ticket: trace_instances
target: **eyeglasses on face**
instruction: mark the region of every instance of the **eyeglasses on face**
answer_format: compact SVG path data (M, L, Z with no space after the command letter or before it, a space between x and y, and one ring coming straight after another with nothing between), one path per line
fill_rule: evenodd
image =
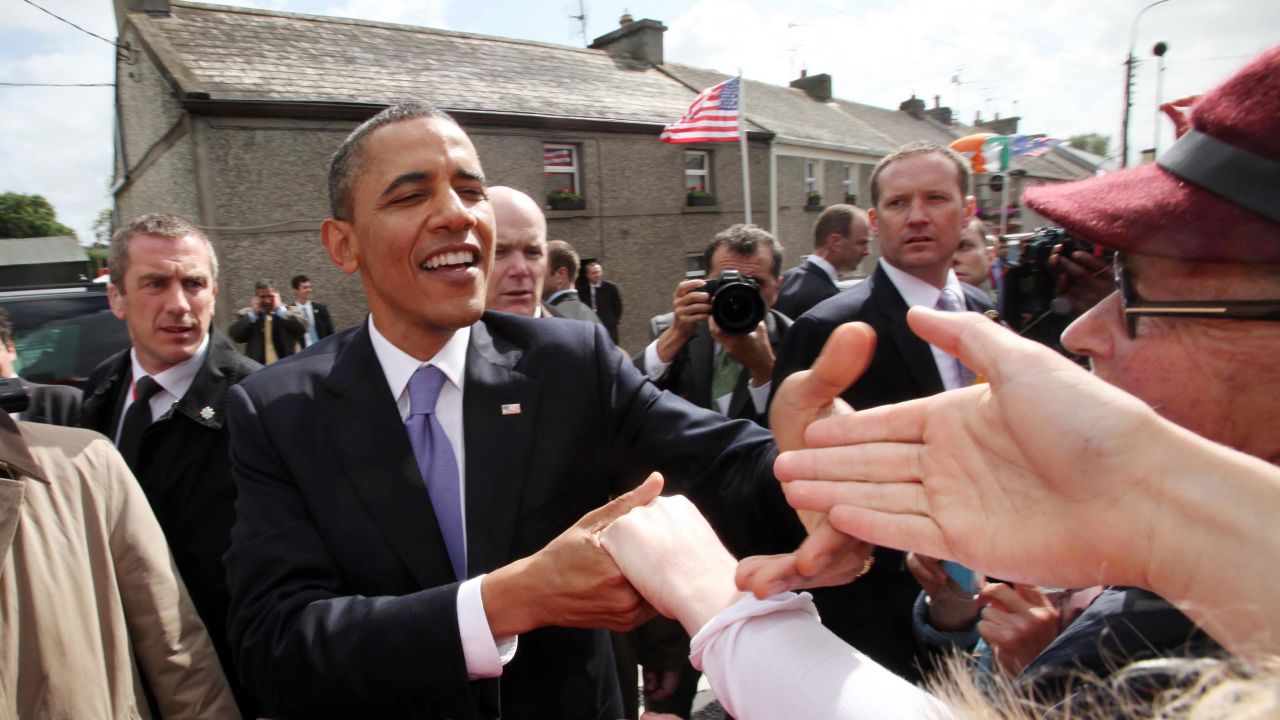
M1142 317L1173 317L1203 319L1239 319L1273 321L1280 321L1280 300L1223 300L1203 301L1195 300L1161 301L1144 300L1138 295L1130 274L1124 263L1122 254L1117 253L1113 261L1115 282L1122 299L1124 317L1129 338L1135 339L1138 319Z

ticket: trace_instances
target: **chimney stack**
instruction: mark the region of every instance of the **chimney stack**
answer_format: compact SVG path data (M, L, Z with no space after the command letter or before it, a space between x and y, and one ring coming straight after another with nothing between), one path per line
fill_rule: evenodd
M925 112L925 104L923 100L917 99L914 93L907 101L903 101L899 106L899 110L907 113L912 117L918 120L923 120Z
M826 73L809 76L806 70L801 70L801 77L791 82L790 87L800 89L814 99L823 102L832 100L832 77Z
M593 49L602 49L610 56L629 59L656 66L663 64L663 34L668 28L660 22L650 19L632 20L630 14L624 14L620 19L620 28L597 38L588 46Z

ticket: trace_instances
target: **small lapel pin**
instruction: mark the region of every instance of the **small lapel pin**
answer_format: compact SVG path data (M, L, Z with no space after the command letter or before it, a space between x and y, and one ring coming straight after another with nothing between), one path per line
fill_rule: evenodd
M205 420L208 421L212 420L215 416L215 412L213 408L209 406L206 406L199 411L200 417Z
M517 415L522 413L521 404L515 403L513 404L505 404L501 405L501 415Z

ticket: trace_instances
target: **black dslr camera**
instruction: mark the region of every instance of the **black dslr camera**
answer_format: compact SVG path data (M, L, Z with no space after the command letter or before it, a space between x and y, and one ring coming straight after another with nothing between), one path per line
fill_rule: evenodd
M744 335L751 333L764 318L767 310L757 281L750 277L744 277L738 270L722 270L717 278L706 281L701 290L711 295L712 310L711 315L719 329L727 334Z
M1067 297L1058 295L1058 272L1049 264L1056 245L1062 245L1059 254L1068 258L1077 250L1091 252L1094 248L1092 244L1076 238L1059 228L1038 228L1033 232L1002 236L1006 251L1004 263L1006 267L1000 301L1000 316L1008 326L1024 335L1063 352L1059 340L1061 333L1082 311L1075 308Z

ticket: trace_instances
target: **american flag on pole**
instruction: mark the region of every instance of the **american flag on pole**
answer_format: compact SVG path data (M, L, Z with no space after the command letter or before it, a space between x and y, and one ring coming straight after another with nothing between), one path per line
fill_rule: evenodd
M661 141L671 143L715 142L738 141L739 125L739 105L740 76L722 82L704 91L697 96L684 116L674 123L665 126L660 136Z

